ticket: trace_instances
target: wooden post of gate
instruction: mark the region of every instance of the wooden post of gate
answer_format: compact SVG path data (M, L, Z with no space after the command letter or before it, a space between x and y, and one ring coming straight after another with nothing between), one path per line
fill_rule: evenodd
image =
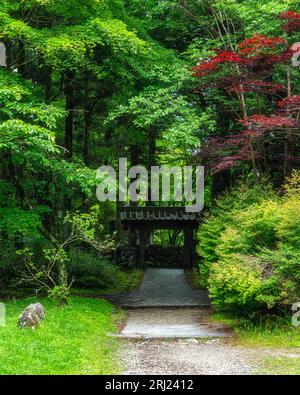
M191 253L192 241L193 243L192 236L192 229L189 227L185 227L184 230L184 266L187 268L191 267L192 264L191 259L192 261Z
M142 227L139 231L139 265L140 267L144 267L145 265L145 229L143 228Z

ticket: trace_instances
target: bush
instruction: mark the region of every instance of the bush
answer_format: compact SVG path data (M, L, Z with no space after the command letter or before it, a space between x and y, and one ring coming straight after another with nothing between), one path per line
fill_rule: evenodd
M247 254L252 254L259 251L262 247L275 248L277 241L276 226L280 220L280 211L279 202L267 200L259 204L255 204L248 208L233 215L231 219L231 223L220 236L218 245L216 248L216 253L219 259L232 253Z
M71 277L75 277L75 286L82 288L95 288L106 289L117 286L119 278L119 268L110 262L106 257L98 255L98 256L89 253L76 250L77 251L71 251L70 258L67 269Z
M241 202L234 204L231 197L237 198L236 189L233 194L220 198L221 202L204 225L206 229L199 232L202 237L200 244L200 250L205 252L204 257L205 273L210 292L215 305L221 308L239 309L246 312L263 309L286 306L298 301L300 297L300 204L299 183L295 182L298 178L298 174L294 173L291 180L285 187L285 195L280 198L271 194L261 194L264 198L259 202L254 202L250 198L254 191L258 192L256 188L247 194L247 199L241 194ZM215 230L213 241L208 241L208 235ZM228 205L232 201L232 208ZM248 206L243 205L247 202Z
M232 254L227 256L212 265L209 281L209 285L210 293L214 300L214 304L220 308L234 310L238 309L244 313L261 309L269 309L279 306L289 306L299 300L300 294L300 251L284 249L274 250L265 249L255 256Z
M261 285L262 272L259 260L254 257L236 254L231 254L212 265L209 280L209 286L210 294L213 299L214 304L218 307L222 308L233 309L238 308L242 310L247 311L258 307L258 302L256 299L260 289Z
M217 200L211 211L210 215L205 218L204 222L198 232L198 236L199 244L197 249L198 253L202 259L200 267L200 276L202 285L206 286L208 283L209 274L212 263L217 262L219 258L219 250L217 248L220 243L220 239L222 235L233 222L234 216L254 204L258 204L270 197L275 198L275 194L272 190L270 184L266 182L261 184L252 185L249 181L248 183L240 183L237 187L226 193Z
M272 307L276 304L289 305L299 301L300 295L300 250L291 249L280 243L278 250L271 250L265 249L260 252L259 257L265 269L265 273L261 291L257 298L258 301L266 304L270 307Z
M277 225L276 230L278 237L280 240L281 244L295 249L300 250L300 193L298 197L287 197L284 201L281 208L280 217L280 223Z
M56 286L51 289L49 289L48 294L49 298L53 300L58 306L64 306L68 304L70 300L70 288L65 286Z

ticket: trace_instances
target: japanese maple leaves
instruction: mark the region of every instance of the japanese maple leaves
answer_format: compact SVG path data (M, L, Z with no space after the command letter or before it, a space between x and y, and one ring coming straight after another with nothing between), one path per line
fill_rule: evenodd
M284 12L280 14L279 18L285 21L286 21L286 23L283 28L285 32L289 33L295 31L300 31L300 14L293 11L287 11L289 12Z
M255 34L238 45L237 51L220 51L213 58L201 62L193 68L193 75L201 79L200 92L205 95L205 91L212 88L217 88L223 90L227 96L235 95L239 101L242 116L237 122L245 128L225 136L212 138L208 140L200 155L206 159L214 172L219 172L230 168L240 161L251 161L253 166L256 167L256 160L261 154L255 145L256 141L266 138L279 132L284 133L288 131L289 135L299 128L298 120L300 112L300 96L292 96L289 80L287 86L274 81L274 70L276 65L287 65L293 55L293 51L288 46L285 40L280 37L271 37ZM293 30L300 30L300 14L291 11L280 14L279 18L285 21L284 30L289 32ZM257 114L253 105L253 98L258 102L265 102L264 109L269 114L262 114L261 105L257 105ZM246 94L251 94L252 102L251 109L247 108ZM271 114L270 109L277 101L276 107ZM264 95L265 99L260 100L258 95ZM284 77L284 68L280 68ZM289 79L289 76L280 80Z
M274 114L270 116L263 115L259 115L255 114L239 122L253 130L254 128L262 132L264 131L275 130L279 128L292 128L297 126L296 120L280 116Z
M243 61L243 59L239 57L236 53L229 51L221 51L215 57L208 61L205 61L201 63L193 68L193 72L194 76L199 77L210 75L212 72L219 71L221 67L221 65L228 63L229 64L241 64Z
M278 107L278 111L291 115L296 114L300 111L300 96L292 96L281 100L277 103Z
M270 37L264 36L257 34L255 34L250 38L244 41L238 45L239 49L239 54L242 55L255 55L257 51L264 50L268 48L275 48L279 45L284 45L286 41L279 37Z
M285 45L285 41L281 38L277 37L273 38L256 34L250 38L239 44L239 48L238 52L228 51L220 51L216 56L209 60L202 62L193 68L193 74L197 77L201 77L209 75L213 72L220 71L222 65L226 64L237 65L247 67L255 66L260 60L265 60L270 61L270 58L275 63L282 60L282 57L275 54L270 55L270 52L265 51L269 49L274 49L281 45Z

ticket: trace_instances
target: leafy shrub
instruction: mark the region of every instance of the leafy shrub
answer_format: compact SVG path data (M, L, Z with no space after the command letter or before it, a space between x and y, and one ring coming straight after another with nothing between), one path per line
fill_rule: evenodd
M51 289L49 289L48 294L49 298L53 300L58 306L64 306L68 304L70 300L70 288L65 286L56 286Z
M97 288L101 289L105 289L107 285L105 283L102 279L97 277L98 276L86 275L83 276L78 278L78 279L75 283L77 287L85 289L97 289Z
M246 199L249 207L242 207L244 200L230 209L226 204L228 212L224 213L224 206L217 205L218 208L205 223L206 232L199 232L203 238L200 244L205 247L204 252L209 253L207 235L207 228L211 231L219 224L219 231L222 224L222 231L214 235L212 252L205 261L208 286L215 305L221 308L240 309L246 312L263 309L289 305L299 300L300 296L300 184L300 175L294 173L291 179L285 187L285 195L280 198L271 194L265 195L263 200L254 203ZM222 204L231 200L227 197L221 198ZM234 190L233 196L237 197Z
M295 249L300 250L300 194L296 197L289 197L285 199L282 205L280 215L280 223L277 225L276 230L279 239L281 243L287 246Z
M300 295L300 250L296 250L285 246L281 244L277 250L273 250L265 249L260 252L259 257L265 269L265 273L261 291L257 298L258 301L266 304L270 307L272 307L277 303L285 305L289 305L299 301Z
M67 270L71 276L75 278L75 285L84 288L96 288L107 289L116 286L118 283L119 275L119 271L118 267L111 263L106 257L99 255L97 256L90 253L76 250L77 251L71 251L70 256L70 260L67 267Z
M212 265L209 282L209 287L211 295L214 299L214 304L219 307L233 310L238 309L248 312L262 308L272 308L279 305L281 306L288 305L298 301L300 296L300 251L284 249L276 250L263 249L257 256L252 256L233 254L227 256Z
M259 260L254 257L236 254L232 254L225 257L212 265L209 280L209 289L215 305L222 308L226 307L232 309L237 307L245 310L257 307L258 303L256 300L261 284L261 269Z
M277 201L267 200L259 204L255 204L244 210L233 215L231 219L231 223L223 232L220 237L218 246L216 248L217 257L227 256L233 253L247 254L257 252L264 247L275 248L277 240L277 236L275 227L280 221L279 205Z
M200 272L201 282L203 286L207 286L210 270L212 263L217 262L219 258L219 250L217 248L220 242L220 239L225 230L233 223L233 219L235 215L252 205L260 203L269 197L275 198L275 194L272 190L271 186L267 182L252 185L250 182L239 184L237 187L226 193L217 200L209 216L207 216L198 233L199 244L197 250L202 259L200 267Z

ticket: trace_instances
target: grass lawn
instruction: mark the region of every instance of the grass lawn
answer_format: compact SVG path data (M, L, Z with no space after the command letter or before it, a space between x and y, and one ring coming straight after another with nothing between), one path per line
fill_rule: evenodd
M96 300L77 297L73 297L69 305L62 308L57 308L51 300L42 298L38 300L31 298L15 301L6 302L7 318L6 327L0 327L0 374L18 374L23 375L32 374L39 375L46 374L50 375L91 374L96 375L120 373L120 367L116 357L118 349L117 340L108 336L108 332L115 332L117 328L117 322L122 319L122 313L115 311L114 307L104 300ZM46 309L46 318L38 329L34 331L30 329L17 329L17 321L20 314L27 305L37 301L43 303Z
M262 363L258 371L253 372L259 374L272 375L300 375L300 358L290 357L278 357L276 358L266 358Z
M287 319L276 317L269 321L263 324L255 324L250 322L250 320L236 317L221 313L214 313L211 318L214 321L223 323L231 327L237 335L236 339L239 344L249 346L258 347L263 346L267 347L286 348L300 348L300 327L294 327Z
M279 318L275 318L263 324L252 324L249 320L238 318L224 314L218 313L212 314L212 321L224 323L233 329L237 336L233 341L234 344L247 347L256 348L261 348L278 349L283 350L286 356L266 357L261 361L259 368L252 373L256 374L281 375L300 375L300 327L293 327L291 323L287 319Z

